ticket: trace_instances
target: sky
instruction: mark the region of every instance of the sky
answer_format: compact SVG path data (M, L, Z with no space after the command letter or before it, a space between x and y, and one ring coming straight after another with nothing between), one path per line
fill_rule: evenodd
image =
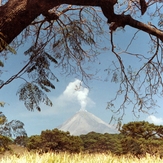
M59 72L59 71L54 70L57 75L59 82L55 82L54 84L56 88L55 90L48 94L53 103L52 107L44 106L46 105L41 104L41 113L36 110L32 112L27 110L24 105L22 101L20 101L16 93L20 86L22 82L21 80L15 80L11 83L3 87L0 91L0 101L4 101L6 103L5 106L0 108L0 110L5 114L9 121L13 120L19 120L23 122L25 126L24 127L27 132L28 136L39 134L44 130L49 129L53 129L59 126L69 119L77 112L81 109L83 110L85 109L101 119L107 123L109 123L111 118L113 114L111 111L106 109L108 100L112 98L115 93L117 88L116 84L111 82L111 79L104 70L108 67L111 62L115 60L115 58L109 49L100 54L95 64L93 64L90 70L94 73L98 71L98 72L93 79L89 80L85 83L81 82L81 77L72 76L68 76ZM1 76L3 80L6 80L13 75L18 72L21 67L23 67L24 61L25 59L23 52L29 48L25 45L20 47L16 55L11 54L5 62L5 66L3 69L4 73ZM139 118L135 117L131 111L131 106L128 106L126 114L123 119L122 123L127 123L131 121L136 121L145 120L158 125L163 124L163 108L161 108L162 104L163 104L162 99L158 98L158 104L161 107L156 109L157 113L153 114L142 114ZM119 31L115 33L115 41L117 42L117 46L126 47L129 43L130 39L133 35L133 29L126 27L124 31ZM149 47L148 43L147 45L148 38L145 33L140 32L140 33L134 42L134 46L132 46L132 51L143 53L145 53ZM135 64L135 60L128 56L124 57L124 61L126 65ZM105 40L105 44L109 46L109 40ZM117 101L118 104L121 101Z

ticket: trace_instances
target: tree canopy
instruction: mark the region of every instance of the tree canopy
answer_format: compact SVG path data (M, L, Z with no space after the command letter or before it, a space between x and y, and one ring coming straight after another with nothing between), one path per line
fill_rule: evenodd
M27 134L24 128L24 124L21 121L17 120L13 120L9 122L8 121L5 115L1 112L0 113L0 135L6 136L7 137L14 138L20 136L27 136Z
M93 153L111 153L119 155L124 154L131 154L135 155L139 157L147 154L154 155L162 157L163 155L163 151L162 128L163 126L154 125L144 121L138 121L134 122L129 122L128 124L124 124L118 134L101 133L91 132L84 135L76 136L70 135L70 133L68 132L61 131L57 129L42 131L40 135L35 135L28 137L30 138L25 138L24 145L30 150L38 150L43 152L52 151L60 151L76 153L80 152Z
M163 144L162 137L162 132L163 126L161 125L156 125L143 121L139 121L141 122L130 122L127 124L125 124L123 125L121 131L120 129L121 134L125 137L121 140L123 151L123 153L129 153L129 152L136 155L140 155L144 154L149 153L153 155L157 154L162 155L162 142Z
M110 49L111 54L115 56L117 60L107 64L105 69L111 77L111 82L119 83L119 88L115 96L108 103L107 108L111 109L115 112L122 112L122 117L125 113L126 105L132 104L134 113L138 111L146 112L151 108L155 107L156 103L155 96L160 95L162 98L163 86L162 75L163 71L162 67L163 43L163 14L161 13L163 0L142 0L138 1L128 0L86 0L60 0L56 1L52 0L24 0L20 1L16 0L3 0L0 9L0 49L1 53L0 57L0 73L5 73L2 68L5 66L3 60L8 58L8 52L16 53L17 49L23 44L30 40L30 48L23 53L29 58L20 71L6 81L0 80L0 88L11 83L15 79L22 79L23 83L17 93L20 100L24 101L25 106L30 110L36 109L40 111L40 101L52 107L52 103L46 94L55 88L54 81L59 81L51 67L53 63L55 67L59 66L68 74L81 74L83 81L92 77L86 70L84 66L87 62L94 62L97 56L105 49ZM114 34L120 30L127 29L126 25L134 29L126 47L119 47L116 42ZM145 53L140 50L140 52L132 51L132 47L135 45L135 41L141 32L147 34L148 44L148 49ZM139 63L139 67L135 67L133 63L126 65L124 61L125 57L132 58ZM108 47L104 47L100 46L100 42L104 37L108 37ZM118 108L114 108L115 100L121 96L122 102ZM108 24L108 28L103 28L107 26Z
M153 138L158 139L162 139L163 136L162 133L163 126L162 125L158 126L159 125L154 125L154 124L143 121L139 121L141 122L130 122L127 124L125 124L123 125L121 130L120 131L123 135L132 137L133 138L141 138L148 139Z
M12 143L12 140L17 137L27 137L27 134L24 128L24 124L21 121L17 120L13 120L9 122L8 121L5 115L1 112L0 113L0 152L5 152L5 151L10 149L9 146L10 143Z
M81 151L82 147L82 140L77 136L73 136L68 132L64 132L57 129L52 129L54 130L49 130L43 131L42 130L41 135L34 135L28 138L27 143L26 145L29 150L40 150L43 152L54 151L58 152L65 151L72 153L78 153Z

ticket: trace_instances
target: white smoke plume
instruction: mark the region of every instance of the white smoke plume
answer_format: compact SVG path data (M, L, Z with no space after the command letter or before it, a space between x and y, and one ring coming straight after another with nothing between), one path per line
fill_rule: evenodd
M88 97L89 89L85 88L82 86L82 82L80 80L76 79L75 80L74 82L70 82L63 93L63 95L66 99L67 97L67 101L69 100L70 102L77 101L78 101L79 105L80 103L81 108L79 109L84 110L85 110L87 105L90 100Z

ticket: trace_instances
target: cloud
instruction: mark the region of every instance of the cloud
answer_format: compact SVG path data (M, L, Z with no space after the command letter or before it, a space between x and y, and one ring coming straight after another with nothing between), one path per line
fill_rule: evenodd
M148 121L150 123L154 123L155 125L159 125L163 124L163 118L159 118L153 115L151 115L147 117L146 121Z

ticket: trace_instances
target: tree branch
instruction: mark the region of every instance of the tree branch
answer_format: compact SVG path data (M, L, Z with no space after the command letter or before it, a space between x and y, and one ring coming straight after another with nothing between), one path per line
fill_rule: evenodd
M163 42L163 32L160 30L151 26L152 25L148 25L134 19L129 15L116 15L115 18L116 21L114 22L118 22L119 26L124 27L126 25L128 25L135 28L143 31L147 33L157 37L158 38Z
M112 23L110 27L111 30L117 30L115 29L119 27L123 27L126 25L139 29L145 32L153 35L157 37L162 41L163 41L163 32L157 29L153 28L149 25L147 25L134 19L129 15L116 15L114 12L114 6L117 2L117 0L77 0L79 1L73 0L60 0L56 1L52 0L34 0L36 1L28 0L24 0L20 1L16 0L9 0L5 5L1 6L0 7L0 29L1 33L5 36L5 40L8 44L12 42L12 40L20 34L26 27L30 25L32 21L42 14L48 13L48 9L49 10L59 5L63 4L67 4L85 6L92 6L101 7L104 14L108 19L108 23ZM9 34L9 31L13 31L11 32Z

